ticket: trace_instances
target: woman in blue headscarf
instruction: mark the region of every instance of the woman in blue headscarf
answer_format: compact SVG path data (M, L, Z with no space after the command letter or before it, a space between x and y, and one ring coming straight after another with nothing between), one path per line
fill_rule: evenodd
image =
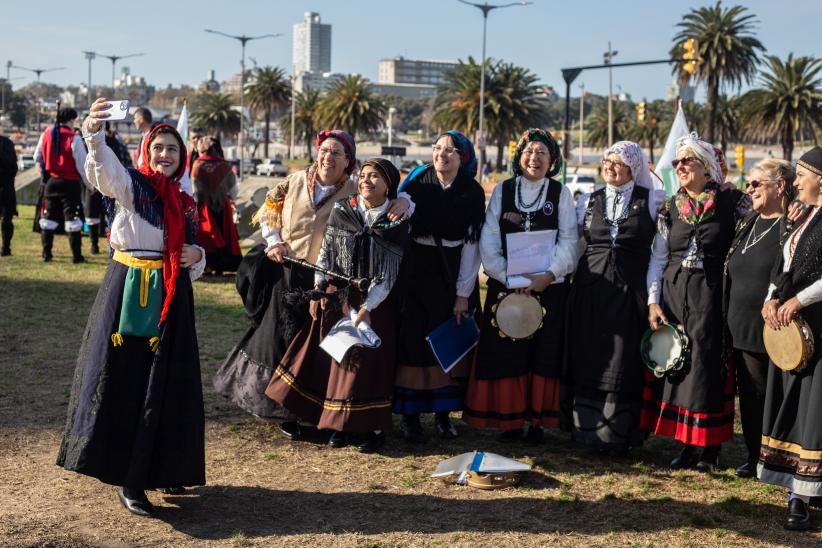
M417 443L425 442L420 423L420 413L435 413L435 424L438 434L445 439L456 438L457 433L449 419L449 412L461 410L472 352L447 373L441 369L426 340L427 334L450 318L455 317L457 322L477 307L479 299L477 277L480 261L478 243L484 216L484 192L476 180L477 162L473 146L469 139L457 131L449 131L439 136L433 147L433 163L419 167L410 173L400 189L410 195L416 207L411 222L411 244L405 255L403 270L404 295L400 328L398 365L395 383L394 412L403 415L402 434L407 441Z

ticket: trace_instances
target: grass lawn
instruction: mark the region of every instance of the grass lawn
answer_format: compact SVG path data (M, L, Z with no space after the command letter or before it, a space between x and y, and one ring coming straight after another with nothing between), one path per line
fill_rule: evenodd
M742 462L744 451L740 435L722 451L727 468L714 476L665 468L679 447L667 439L653 439L626 459L600 458L573 446L565 432L550 431L540 447L498 444L494 432L476 431L457 421L462 436L452 444L433 439L426 445L409 449L393 431L382 455L360 455L355 448L333 449L320 443L287 441L272 423L246 415L215 395L210 381L222 360L246 329L246 319L231 278L208 278L194 284L206 411L207 485L182 496L148 495L159 508L158 519L139 519L127 513L116 501L114 488L58 468L54 462L64 422L74 364L85 322L108 258L90 255L88 264L72 265L66 237L56 237L54 262L41 263L38 236L30 231L34 208L21 206L11 257L0 259L0 546L130 546L134 545L323 546L387 547L392 546L700 546L821 545L820 532L787 533L781 525L785 509L784 490L734 477L732 467ZM518 487L487 492L448 484L427 477L441 459L473 449L483 449L531 462L535 468ZM814 510L814 520L822 523L822 515Z

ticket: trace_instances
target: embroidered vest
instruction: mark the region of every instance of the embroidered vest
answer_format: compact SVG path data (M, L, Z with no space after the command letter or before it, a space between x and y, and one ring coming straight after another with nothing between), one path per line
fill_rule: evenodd
M57 152L54 149L54 145L52 132L53 126L47 129L43 134L42 147L42 154L44 161L46 171L51 177L68 181L82 181L74 160L71 147L75 132L66 126L59 126L59 143Z
M326 200L321 209L315 209L313 199L308 189L305 170L289 176L289 189L283 203L281 236L291 249L294 257L316 263L324 235L329 216L335 202L357 192L357 184L349 180L341 186L340 190Z

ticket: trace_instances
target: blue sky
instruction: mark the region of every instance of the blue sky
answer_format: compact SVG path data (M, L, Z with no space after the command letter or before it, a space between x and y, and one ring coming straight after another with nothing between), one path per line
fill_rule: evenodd
M7 60L29 68L67 67L63 71L42 74L43 81L66 85L87 81L88 64L81 52L86 49L115 56L145 51L145 56L118 62L124 64L156 86L200 83L213 68L219 81L239 71L240 43L203 32L206 27L234 34L284 33L282 37L248 43L246 63L280 66L290 72L292 24L301 20L305 11L319 11L324 22L332 24L332 69L336 72L357 72L376 81L378 59L400 55L410 58L447 59L480 58L482 21L480 11L453 0L348 0L232 0L228 1L148 0L129 3L131 10L116 2L41 0L37 3L4 0L0 36L0 64L4 68ZM630 0L618 3L596 0L533 0L533 5L494 11L489 17L487 55L528 67L545 83L565 93L560 68L601 63L609 39L617 52L614 63L665 58L681 15L705 2ZM759 17L758 37L772 55L820 55L818 28L822 15L821 0L739 1ZM668 66L657 66L614 69L614 86L636 98L662 98L671 79ZM585 71L574 84L574 88L584 81L587 91L607 94L607 71ZM92 65L92 81L94 85L110 83L111 61L98 58ZM32 73L11 69L12 85L16 88L34 80Z

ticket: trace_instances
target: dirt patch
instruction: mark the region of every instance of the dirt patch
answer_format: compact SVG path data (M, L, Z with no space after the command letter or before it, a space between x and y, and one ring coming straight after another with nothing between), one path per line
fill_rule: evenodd
M783 531L784 490L734 477L731 468L710 477L693 472L670 472L665 465L677 452L676 443L656 438L626 459L603 459L576 448L563 432L550 432L540 447L500 445L492 432L476 431L459 422L461 437L451 444L433 440L426 446L409 448L393 433L383 455L361 455L353 448L333 449L319 443L291 442L281 436L273 423L247 416L214 394L210 383L216 368L247 327L231 278L212 279L194 285L206 401L207 485L180 496L148 495L160 509L157 519L141 519L128 514L117 502L114 488L54 466L79 342L106 260L97 256L85 265L70 265L66 243L58 241L55 263L40 263L37 236L28 233L32 208L23 206L14 243L14 256L0 260L0 523L0 544L7 546L348 546L371 547L406 546L699 546L820 545L822 536L818 531L797 534ZM534 470L518 488L488 492L448 485L427 477L440 460L477 447L534 463ZM729 466L743 461L743 448L739 435L722 453Z

